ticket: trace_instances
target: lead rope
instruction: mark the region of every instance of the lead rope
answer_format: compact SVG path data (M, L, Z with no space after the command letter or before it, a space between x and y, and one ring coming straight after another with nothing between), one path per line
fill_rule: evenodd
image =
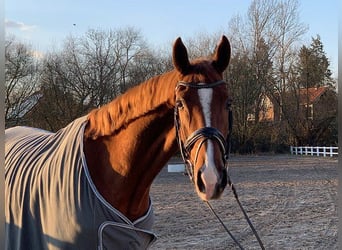
M229 178L229 182L228 185L230 185L231 189L233 192L235 198L240 208L243 213L246 220L253 232L262 250L265 250L265 248L262 242L260 237L259 236L247 214L240 201L239 200L235 187Z
M210 201L205 201L205 202L208 206L211 211L215 216L224 228L229 235L239 247L241 250L245 250L244 249L234 236L232 234L228 228L226 226L219 216L217 214L209 202Z
M247 222L248 223L262 250L265 250L265 248L256 230L248 216L239 199L234 185L233 184L229 178L228 183L229 187L230 186L236 200ZM244 249L234 236L232 234L229 230L224 223L217 214L209 202L210 201L206 201L206 203L212 212L219 221L229 235L239 247L242 250Z

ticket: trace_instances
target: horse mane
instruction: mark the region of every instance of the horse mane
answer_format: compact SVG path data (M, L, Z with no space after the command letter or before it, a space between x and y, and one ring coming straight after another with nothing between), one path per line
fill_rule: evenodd
M170 91L174 91L176 82L178 82L180 73L176 70L171 71L166 73L152 78L132 88L101 108L92 110L88 115L88 123L85 132L85 137L95 139L99 137L112 135L136 119L148 113L156 110L163 105L171 106L173 100L170 96ZM184 80L191 82L201 82L212 81L217 78L219 73L213 69L212 61L204 58L200 58L192 61L191 64L191 72L188 72ZM202 78L206 74L206 79Z
M175 71L171 71L152 78L130 89L126 92L114 99L109 103L97 109L92 110L88 115L88 123L85 132L85 138L90 138L95 139L102 136L110 136L126 126L131 122L140 117L157 109L163 105L173 105L169 101L169 91L173 91L175 86L169 83L172 82L178 82L174 79L178 73ZM170 85L172 85L173 89L169 90Z

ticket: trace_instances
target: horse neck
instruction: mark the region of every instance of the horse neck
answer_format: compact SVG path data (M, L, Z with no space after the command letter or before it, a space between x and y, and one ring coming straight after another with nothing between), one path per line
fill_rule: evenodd
M89 114L89 122L85 131L85 154L89 170L94 183L101 195L114 207L133 220L143 215L149 207L149 191L153 180L177 149L173 121L174 92L176 81L173 74L169 73L152 79L132 89L104 107ZM116 112L123 113L118 117Z

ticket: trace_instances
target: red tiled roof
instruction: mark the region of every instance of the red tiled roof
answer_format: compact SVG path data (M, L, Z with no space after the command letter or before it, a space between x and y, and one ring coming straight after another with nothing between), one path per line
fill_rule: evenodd
M305 104L306 104L308 100L310 105L311 104L314 103L317 99L319 97L329 88L323 86L321 87L314 87L306 89L307 88L300 89L299 94L300 99L300 103Z

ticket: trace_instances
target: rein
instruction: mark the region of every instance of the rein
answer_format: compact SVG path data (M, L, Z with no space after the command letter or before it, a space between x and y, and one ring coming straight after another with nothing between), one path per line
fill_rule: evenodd
M261 249L264 250L265 250L265 248L261 239L251 221L241 203L238 197L235 187L229 178L229 175L228 177L228 184L233 192L235 198L246 220L252 231L258 242ZM210 201L206 201L206 203L212 212L219 221L229 235L237 245L238 245L241 250L245 250L244 249L234 236L232 234L229 230L224 223L217 214L209 202Z
M199 145L196 152L195 162L197 161L197 157L200 149L204 142L208 140L216 140L220 147L224 164L227 171L228 185L229 185L240 208L243 213L245 218L258 242L260 247L264 250L265 248L259 236L247 214L239 200L236 190L228 175L228 162L231 145L232 124L233 118L231 106L231 102L227 104L228 116L228 133L226 139L218 129L211 127L203 127L196 130L183 142L180 138L179 134L180 128L179 109L179 105L177 105L177 99L174 111L174 122L176 130L176 136L177 140L180 150L186 169L191 181L194 182L193 178L194 172L194 166L190 159L190 152L195 144L198 140L202 140ZM179 81L176 87L176 90L181 86L189 87L197 89L209 88L213 88L226 82L222 80L220 80L215 82L206 84L207 83L196 84L189 82L185 82ZM239 247L240 249L244 249L234 236L232 234L217 214L209 202L210 201L206 201L206 203L212 212L219 221L229 235L233 240Z

